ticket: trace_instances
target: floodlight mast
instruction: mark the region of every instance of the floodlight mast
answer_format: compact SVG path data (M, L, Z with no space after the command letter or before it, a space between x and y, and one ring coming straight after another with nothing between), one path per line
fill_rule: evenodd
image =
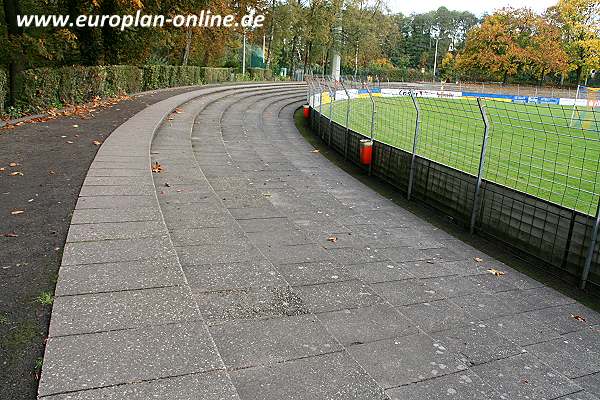
M332 29L333 36L334 40L334 44L332 47L331 75L331 77L335 83L340 81L341 60L340 49L341 45L342 27L341 18L342 10L341 6L336 20L335 26Z

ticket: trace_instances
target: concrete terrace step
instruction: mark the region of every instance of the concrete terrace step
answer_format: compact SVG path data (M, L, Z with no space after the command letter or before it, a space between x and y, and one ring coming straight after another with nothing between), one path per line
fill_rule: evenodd
M156 104L118 128L104 144L89 172L73 220L61 268L39 394L50 399L422 399L436 398L485 399L597 399L600 382L600 316L445 233L375 193L322 157L298 134L291 115L306 97L303 85L277 84L206 88ZM159 175L148 172L152 160L164 166ZM507 272L500 278L485 271L491 267ZM571 317L584 314L586 323Z

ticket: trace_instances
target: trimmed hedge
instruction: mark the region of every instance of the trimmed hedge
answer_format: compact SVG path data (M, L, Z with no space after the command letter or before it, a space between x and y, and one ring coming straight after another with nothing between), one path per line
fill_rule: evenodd
M143 91L172 87L199 85L206 83L215 83L241 79L263 80L272 78L271 72L260 69L251 70L249 75L242 77L234 74L234 70L230 68L221 68L186 66L146 65L141 67L124 65L114 65L110 66L94 66L90 67L78 66L54 68L39 68L22 71L17 80L18 89L17 96L17 108L23 112L35 112L52 107L59 107L65 104L75 104L87 102L98 96L102 97L135 93ZM0 69L0 114L7 94L6 73Z
M200 67L203 71L203 77L205 83L215 83L229 81L231 80L231 75L234 71L230 68L224 68L204 67Z
M106 66L106 79L104 91L105 94L110 96L114 95L141 92L143 89L143 71L139 68L135 66L122 65Z
M1 115L4 111L4 105L7 99L8 91L8 77L7 73L4 69L0 68L0 113Z

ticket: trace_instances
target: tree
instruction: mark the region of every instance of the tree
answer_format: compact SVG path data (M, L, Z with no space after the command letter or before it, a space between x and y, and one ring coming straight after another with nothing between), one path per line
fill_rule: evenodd
M530 9L518 9L506 8L486 17L480 27L473 28L468 34L465 49L458 55L455 67L465 75L475 76L481 78L491 78L506 83L509 77L519 74L533 74L542 80L546 73L564 73L567 67L566 62L566 54L560 46L560 32L545 19L535 14Z
M583 73L588 74L591 70L600 66L600 2L597 0L559 0L557 5L548 9L547 14L562 31L562 39L565 43L566 51L569 57L569 61L570 69L576 71L576 79L577 83L581 82Z

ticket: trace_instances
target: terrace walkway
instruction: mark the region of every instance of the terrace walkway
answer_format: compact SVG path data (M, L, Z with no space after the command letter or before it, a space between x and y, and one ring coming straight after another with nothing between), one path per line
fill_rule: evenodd
M297 132L291 114L305 99L305 86L296 84L213 86L173 97L145 109L116 130L103 145L89 171L72 220L59 277L39 393L49 400L84 399L364 399L600 399L600 315L483 254L374 192L315 152ZM150 173L150 161L161 164L161 173ZM500 277L487 272L491 267L506 273Z

